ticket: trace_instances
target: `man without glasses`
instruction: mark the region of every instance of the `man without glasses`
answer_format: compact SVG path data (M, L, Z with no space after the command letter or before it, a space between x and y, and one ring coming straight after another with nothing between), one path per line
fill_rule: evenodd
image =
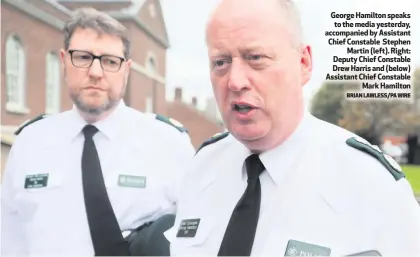
M415 199L411 188L397 163L374 146L348 131L317 119L304 109L303 86L311 79L312 57L311 47L303 42L298 14L292 0L222 0L210 18L206 32L210 69L210 75L215 97L229 132L215 137L203 144L194 157L182 187L175 224L165 235L171 242L171 255L248 256L341 256L349 255L420 256L420 208Z

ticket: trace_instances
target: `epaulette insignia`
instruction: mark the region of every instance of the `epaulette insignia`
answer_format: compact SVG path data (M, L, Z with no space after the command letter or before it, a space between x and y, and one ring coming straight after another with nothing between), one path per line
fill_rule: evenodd
M346 140L347 145L362 151L369 154L374 157L390 172L394 179L398 181L400 179L406 177L402 170L400 166L393 158L382 151L380 149L378 146L370 144L369 142L362 138L358 137L353 137Z
M196 152L196 154L203 148L208 145L212 144L222 139L226 138L229 134L229 132L225 132L223 133L218 133L214 135L209 139L203 143L201 145Z
M183 132L187 132L188 134L188 130L178 121L172 118L169 118L165 116L158 114L157 113L155 118L160 121L164 122L172 126L178 130L183 133Z
M31 119L26 120L24 123L22 123L14 133L15 135L19 135L25 127L26 127L33 123L42 119L46 118L49 115L43 114L41 114Z

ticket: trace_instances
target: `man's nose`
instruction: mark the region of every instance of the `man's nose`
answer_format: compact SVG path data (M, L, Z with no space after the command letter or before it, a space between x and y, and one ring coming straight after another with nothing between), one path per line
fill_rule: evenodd
M248 79L248 75L246 71L246 67L244 67L244 64L239 61L234 62L233 60L232 62L231 69L230 69L228 86L230 90L235 91L241 91L250 87L250 83Z
M101 66L100 61L97 59L95 59L92 63L91 67L89 69L89 74L90 76L98 78L103 76L103 70Z

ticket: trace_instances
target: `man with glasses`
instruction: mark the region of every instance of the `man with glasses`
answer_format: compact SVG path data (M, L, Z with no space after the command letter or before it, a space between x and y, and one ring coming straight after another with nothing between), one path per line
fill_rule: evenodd
M183 165L191 159L195 152L185 128L176 126L162 116L151 117L126 106L123 101L131 64L130 47L126 29L118 22L105 14L92 9L80 9L66 25L64 31L64 48L61 52L64 80L74 104L74 109L46 118L39 117L36 122L30 122L21 127L17 138L11 150L4 175L2 193L2 256L36 256L40 255L59 256L84 256L169 255L169 246L162 232L172 226L176 207L177 185L183 174Z

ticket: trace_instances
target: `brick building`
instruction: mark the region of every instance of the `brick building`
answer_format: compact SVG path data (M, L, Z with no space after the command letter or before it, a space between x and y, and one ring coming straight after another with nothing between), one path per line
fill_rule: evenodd
M167 112L169 117L174 117L186 127L191 129L189 129L189 133L192 139L192 143L196 148L200 146L205 140L209 139L209 135L213 135L223 131L223 124L217 116L210 115L204 112L199 110L197 106L197 98L193 97L189 103L183 98L182 89L176 87L174 101L167 104ZM199 129L194 129L195 128L201 128Z
M106 0L102 1L84 0L39 0L35 1L23 0L1 0L1 51L4 57L1 61L1 138L2 145L1 149L2 169L8 154L8 150L14 139L13 133L19 124L42 113L57 113L71 108L72 104L62 79L60 58L59 53L63 45L62 29L65 21L70 17L71 11L78 7L90 6L107 13L119 20L129 29L132 42L132 69L127 87L127 93L125 99L127 105L144 112L153 112L168 116L181 121L185 121L185 126L190 131L195 147L215 133L222 131L222 127L212 120L201 115L197 109L192 109L190 105L179 101L168 103L166 99L166 84L165 80L166 68L166 51L169 46L169 41L161 7L158 0L144 0L140 1L122 0L114 1Z

